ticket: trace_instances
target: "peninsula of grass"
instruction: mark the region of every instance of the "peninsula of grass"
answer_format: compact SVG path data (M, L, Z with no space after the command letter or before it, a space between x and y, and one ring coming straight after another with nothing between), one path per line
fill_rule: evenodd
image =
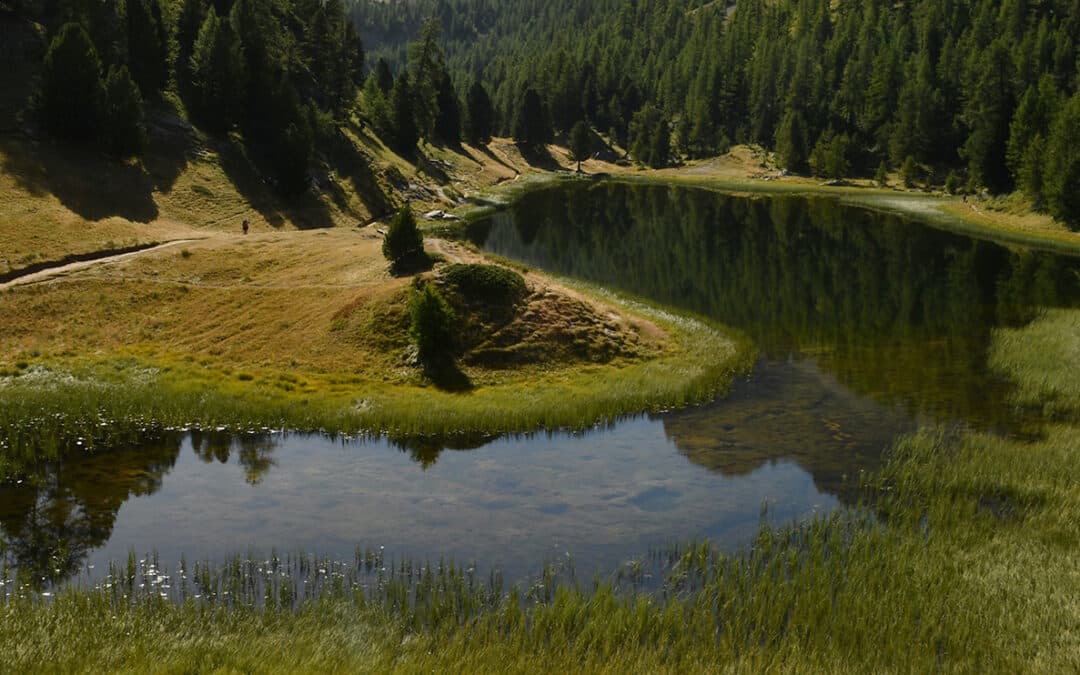
M194 242L189 249L147 254L107 269L86 271L74 279L23 287L0 295L8 320L0 328L4 358L0 365L0 452L9 468L77 442L86 448L115 442L115 435L147 427L264 428L403 435L488 435L604 424L624 415L688 405L713 399L752 364L753 350L745 340L725 329L601 291L485 263L465 247L448 242L433 242L447 262L418 277L392 277L381 257L379 237L338 231L291 237L287 248L273 238L248 237L239 244L214 240ZM409 336L408 301L418 283L458 284L469 293L481 293L477 307L460 306L453 382L442 381L419 363ZM515 277L521 286L508 299L484 295L489 268L496 280Z
M1056 406L1039 439L1021 440L956 430L927 429L897 442L880 473L862 477L864 507L777 529L764 525L748 550L724 556L703 545L688 546L670 559L660 591L642 594L624 577L584 584L547 575L529 589L506 589L449 565L393 566L358 553L356 561L279 568L276 563L236 560L192 575L199 597L176 603L161 599L157 588L139 589L140 576L119 566L109 587L65 591L45 603L30 591L9 590L0 608L0 646L11 669L288 672L296 669L359 672L473 671L662 672L752 671L757 672L1074 672L1080 657L1080 488L1073 470L1080 458L1080 396L1060 366L1076 347L1072 333L1080 311L1056 313L1019 331L996 333L994 364L1016 379L1021 391L1053 392ZM373 584L357 583L365 573L376 575Z

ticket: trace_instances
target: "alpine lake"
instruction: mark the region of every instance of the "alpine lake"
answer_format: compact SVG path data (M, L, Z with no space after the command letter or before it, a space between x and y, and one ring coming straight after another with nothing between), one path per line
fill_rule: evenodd
M582 578L640 572L682 543L705 540L724 551L749 545L762 523L783 524L842 509L860 509L860 474L875 470L897 436L932 423L1019 437L1038 435L1040 422L1008 403L1013 384L987 365L993 329L1025 325L1047 307L1075 307L1080 301L1080 260L953 235L901 216L843 204L831 197L742 197L694 188L583 181L527 194L509 209L467 225L467 237L486 251L527 265L717 322L748 335L761 354L750 376L738 380L727 397L699 407L631 418L584 432L547 431L508 438L351 438L276 430L244 435L195 430L158 433L135 444L93 454L71 452L0 485L0 544L6 580L19 573L39 590L107 580L111 561L136 560L159 581L193 561L262 560L308 553L338 566L381 569L400 561L448 561L499 573L510 583L529 582L548 564Z

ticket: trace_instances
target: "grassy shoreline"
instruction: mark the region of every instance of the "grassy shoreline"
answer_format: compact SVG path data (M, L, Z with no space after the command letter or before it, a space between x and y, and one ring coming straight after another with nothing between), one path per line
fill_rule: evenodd
M848 204L885 212L900 214L935 228L1008 245L1017 245L1044 251L1076 256L1080 254L1080 233L1060 229L1015 227L992 215L976 213L973 209L959 209L966 204L954 197L851 185L830 186L808 182L772 181L689 175L674 172L654 171L643 174L618 173L611 176L608 180L630 183L641 183L712 189L726 194L752 196L783 195L829 196Z
M1080 488L1070 470L1080 458L1080 394L1071 379L1060 376L1060 360L1077 350L1077 336L1071 332L1080 311L1054 313L1025 329L998 332L995 337L995 367L1020 381L1019 405L1028 390L1054 395L1055 408L1041 438L1026 441L955 429L927 429L897 442L880 473L861 478L867 507L776 529L763 527L749 549L729 557L700 544L681 551L660 594L617 593L608 582L583 587L549 581L535 593L492 591L482 580L475 584L463 570L426 566L436 573L389 577L367 589L341 584L292 608L261 604L265 595L249 577L265 573L230 564L221 568L216 587L242 589L240 600L218 594L174 605L126 580L110 589L64 591L50 601L16 594L0 605L0 644L12 669L54 668L65 671L126 670L283 672L297 669L362 672L476 671L673 672L753 671L758 672L1072 672L1080 663L1080 527Z

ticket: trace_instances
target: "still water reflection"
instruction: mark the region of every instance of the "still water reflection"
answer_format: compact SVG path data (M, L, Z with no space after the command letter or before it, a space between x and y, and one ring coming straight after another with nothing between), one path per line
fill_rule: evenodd
M573 555L579 573L604 572L655 547L705 536L721 547L736 548L753 536L766 503L769 518L780 523L855 502L858 472L875 468L894 437L922 422L956 423L1015 435L1039 431L1006 401L1011 384L987 369L987 349L994 326L1023 324L1045 306L1075 306L1080 282L1076 260L1001 247L936 231L903 219L839 205L831 200L734 198L699 190L617 185L578 185L530 195L508 212L471 226L470 236L489 250L555 272L586 279L716 319L748 333L763 353L750 378L736 383L730 397L705 406L652 417L641 417L583 434L554 433L512 438L334 440L323 436L176 432L91 457L77 453L0 484L0 555L45 586L103 569L104 562L155 549L164 560L220 560L229 554L301 551L348 559L357 545L382 545L399 556L482 561L519 580L546 560Z

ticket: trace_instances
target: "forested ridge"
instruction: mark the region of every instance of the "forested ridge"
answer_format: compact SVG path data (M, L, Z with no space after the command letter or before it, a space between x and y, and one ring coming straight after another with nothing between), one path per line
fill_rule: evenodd
M732 142L756 142L773 149L787 168L827 176L902 170L906 178L943 183L951 171L950 187L1005 192L1020 188L1040 207L1080 227L1080 99L1077 95L1080 0L920 0L896 3L877 0L720 0L421 0L398 2L359 0L350 9L373 59L384 58L398 70L405 64L404 45L433 17L441 31L449 72L462 90L476 79L491 93L499 132L511 133L529 88L539 93L552 128L567 132L582 118L630 147L637 159L658 167L680 156L703 157L722 152Z
M655 167L723 153L733 143L756 143L775 151L780 164L794 172L833 177L900 174L908 184L925 182L955 191L1023 192L1036 207L1080 229L1080 96L1077 92L1080 36L1080 0L917 0L896 3L871 0L432 0L121 0L5 0L5 24L13 17L39 27L43 35L36 91L28 110L47 132L71 142L96 142L118 157L137 155L145 144L144 106L159 100L179 101L190 120L212 135L238 132L283 195L305 190L314 157L333 153L342 124L366 124L402 156L413 156L420 140L455 146L462 138L482 144L493 135L510 135L525 147L538 147L561 134L579 160L598 144L590 129L627 149L634 160Z

